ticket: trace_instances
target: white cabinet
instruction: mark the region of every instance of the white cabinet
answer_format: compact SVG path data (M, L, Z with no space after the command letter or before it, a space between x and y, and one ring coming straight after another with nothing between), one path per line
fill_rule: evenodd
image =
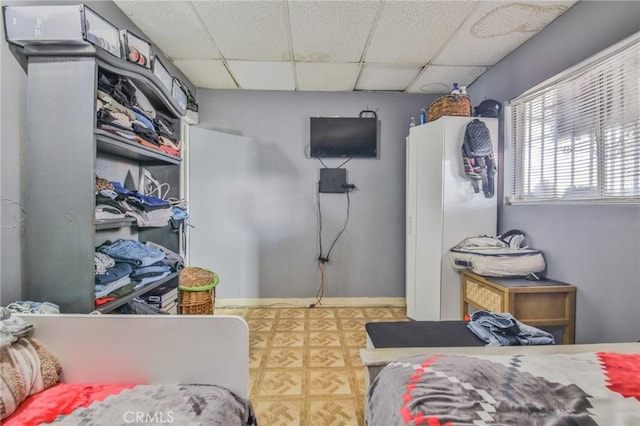
M411 128L407 141L406 157L406 292L407 316L415 320L459 320L461 316L461 301L459 275L450 265L449 249L467 237L479 235L495 235L497 227L497 197L486 198L483 192L475 193L470 180L465 177L461 153L461 149L467 124L472 121L474 117L443 117L435 121ZM481 118L489 129L497 160L498 122L497 118ZM495 184L499 180L496 173Z

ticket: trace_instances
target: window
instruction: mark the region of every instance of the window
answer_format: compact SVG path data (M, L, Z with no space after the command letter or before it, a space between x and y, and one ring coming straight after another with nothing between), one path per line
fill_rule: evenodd
M530 90L510 102L513 169L511 203L580 202L640 202L640 32L616 45Z

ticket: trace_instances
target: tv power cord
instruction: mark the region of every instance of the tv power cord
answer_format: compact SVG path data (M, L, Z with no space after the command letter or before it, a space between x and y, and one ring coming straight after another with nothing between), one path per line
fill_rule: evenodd
M328 263L331 252L341 236L345 231L349 221L350 215L350 198L349 193L355 190L356 186L353 184L346 184L342 186L347 190L345 192L347 200L347 205L346 218L343 227L332 243L325 257L323 256L322 237L322 218L319 187L319 182L318 184L317 200L319 227L318 235L319 247L319 255L318 259L321 276L321 283L315 295L316 301L310 304L308 308L313 308L319 305L322 300L326 286L325 263Z

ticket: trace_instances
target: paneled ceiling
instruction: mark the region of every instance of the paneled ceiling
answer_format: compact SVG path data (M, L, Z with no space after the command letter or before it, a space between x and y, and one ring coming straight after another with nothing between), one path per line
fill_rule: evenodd
M376 91L441 94L449 92L453 82L467 87L487 70L571 7L577 1L393 1L389 0L333 1L243 1L219 1L115 0L116 4L198 88L303 91Z

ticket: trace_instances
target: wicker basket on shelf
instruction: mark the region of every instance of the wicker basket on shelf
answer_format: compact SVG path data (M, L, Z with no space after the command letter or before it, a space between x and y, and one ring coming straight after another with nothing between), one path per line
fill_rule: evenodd
M442 97L441 97L428 106L427 111L427 122L434 121L443 116L460 116L467 117L471 116L472 107L469 96L465 95L447 95Z
M190 315L198 315L213 314L215 301L215 288L219 281L218 275L214 272L203 268L195 267L186 267L180 272L179 295L179 305L181 314Z

